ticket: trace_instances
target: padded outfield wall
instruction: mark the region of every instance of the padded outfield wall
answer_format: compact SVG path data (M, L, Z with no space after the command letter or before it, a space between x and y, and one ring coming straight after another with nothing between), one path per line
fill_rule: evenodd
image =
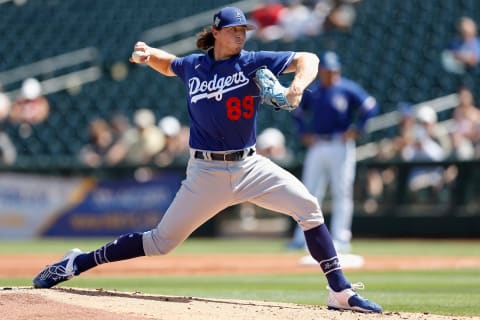
M0 238L26 238L56 236L69 237L113 236L134 231L143 231L155 226L165 212L179 187L185 171L183 166L167 168L144 168L126 167L114 169L93 170L87 168L65 169L60 172L56 169L0 171ZM358 163L355 187L355 212L353 231L355 237L441 237L480 238L480 177L477 169L480 162L409 163ZM193 236L236 237L287 237L292 232L294 224L292 219L257 207L234 206L226 209L195 232ZM427 188L413 193L408 187L408 173L413 167L434 165L446 167L455 166L457 170L456 179L439 189ZM379 170L389 167L396 171L397 177L391 185L385 186L383 194L374 198L368 193L367 178L369 170ZM322 206L328 223L330 215L330 194ZM288 169L298 176L301 171L301 166Z

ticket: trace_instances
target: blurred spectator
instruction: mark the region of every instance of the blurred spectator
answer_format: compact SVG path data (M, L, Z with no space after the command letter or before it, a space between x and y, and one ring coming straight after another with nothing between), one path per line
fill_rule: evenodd
M453 121L451 131L451 135L454 152L454 157L460 160L466 160L476 158L480 156L480 129L480 110L475 107L473 95L471 91L468 87L461 87L458 91L459 104L455 109L453 115Z
M453 53L455 59L459 61L468 67L473 67L477 65L480 59L480 41L477 35L477 27L476 22L472 19L468 17L463 17L459 20L458 27L458 31L459 37L455 39L450 43L449 48Z
M432 107L427 105L422 105L417 111L417 121L421 129L419 130L424 130L428 137L438 144L441 148L444 155L443 159L447 158L451 155L452 151L452 145L448 130L445 125L439 123L436 111Z
M98 167L103 165L107 162L107 154L113 142L113 138L111 130L108 122L103 119L96 118L89 124L88 133L89 140L88 144L83 147L80 151L79 156L81 163L90 167Z
M105 162L111 165L115 165L123 162L126 155L126 148L124 139L127 133L132 127L129 120L125 115L121 114L115 114L110 120L110 127L112 138L112 144L109 150L105 156L106 157Z
M112 164L124 163L131 164L147 164L154 160L154 157L160 153L165 147L166 143L166 139L164 134L156 124L155 115L150 109L138 109L134 115L134 124L135 126L127 130L123 137L116 143L112 147L111 153L115 155L115 159Z
M447 47L442 53L442 64L446 71L458 74L462 74L466 73L467 79L461 80L464 82L469 80L468 77L471 72L478 64L480 60L480 40L477 35L477 25L475 21L468 17L464 16L459 19L457 26L457 36L449 43Z
M269 0L265 0L252 10L251 17L252 23L256 24L258 28L254 35L261 40L266 41L282 40L288 42L304 37L315 36L325 31L334 30L340 30L345 31L350 29L356 17L356 13L355 4L361 0L287 0L283 1Z
M131 126L129 119L125 115L121 114L116 114L111 117L110 121L110 125L112 133L113 141L114 143L121 139Z
M414 126L410 128L411 132L408 133L410 138L402 148L400 151L401 153L401 158L408 161L417 160L428 160L439 161L445 158L446 156L441 147L438 143L434 141L428 133L427 126L432 126L436 124L437 119L436 112L428 105L420 107L416 113L416 122Z
M426 104L415 111L413 105L407 102L400 102L398 108L399 119L397 129L392 139L384 139L377 155L377 159L388 160L395 158L401 160L409 160L419 147L418 143L424 141L426 137L440 147L443 159L449 156L452 150L452 146L447 128L438 124L437 119L437 115L434 109ZM428 146L427 142L424 146Z
M413 128L413 142L403 147L401 151L402 158L406 161L433 161L433 162L445 160L449 154L449 144L445 138L449 135L438 126L436 113L434 109L428 105L424 105L418 109L416 115L417 119L417 123ZM427 188L432 188L438 191L444 184L444 171L442 167L438 166L420 166L412 168L408 178L409 189L414 192Z
M414 127L416 123L416 117L413 105L407 102L400 102L397 107L398 117L398 124L396 127L392 137L384 140L378 153L377 158L383 160L389 160L394 158L401 159L401 151L408 145L412 145L414 138Z
M189 128L186 126L182 126L179 120L173 116L166 116L159 120L158 126L164 134L166 139L165 147L155 158L155 163L161 166L167 166L175 162L187 163L189 156Z
M48 116L50 107L47 99L42 94L42 88L40 82L34 78L25 79L22 84L19 97L14 101L10 115L11 122L20 124L20 135L25 138L31 135L31 126L43 122Z
M283 28L283 41L289 42L305 36L311 36L320 34L323 22L319 20L315 13L310 8L303 4L301 0L287 0L285 9L281 12L278 23Z
M266 0L254 8L251 13L251 18L254 24L256 24L258 29L255 33L255 36L260 39L266 41L270 41L277 40L283 37L283 29L279 26L279 22L282 12L285 8L283 4L275 0Z
M14 163L17 155L15 146L12 142L9 136L5 130L5 123L8 119L11 108L11 101L9 97L4 93L0 89L0 165L10 165Z
M266 157L283 166L287 166L293 163L294 158L293 153L286 145L286 140L284 135L279 129L271 127L265 129L259 134L257 138L256 149L257 153Z
M324 31L332 30L332 29L336 30L347 31L351 28L356 18L356 13L355 4L361 1L357 0L337 0L333 1L329 0L322 0L324 1L319 1L316 7L317 11L320 8L319 12L328 12L324 25ZM329 10L325 10L326 7Z

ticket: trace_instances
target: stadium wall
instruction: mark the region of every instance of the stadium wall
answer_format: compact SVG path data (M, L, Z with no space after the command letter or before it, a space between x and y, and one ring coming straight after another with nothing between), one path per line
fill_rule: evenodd
M153 167L129 167L97 169L81 168L59 171L55 169L0 171L0 238L70 237L113 236L133 231L142 231L154 227L164 214L184 178L184 167L157 168ZM474 162L410 163L359 163L355 186L355 212L353 231L357 237L440 237L475 238L480 237L480 200L478 187L480 178L474 170L480 163ZM249 208L250 215L246 219L244 206L234 206L226 209L195 232L194 236L218 237L223 236L272 236L277 237L288 236L293 230L294 222L289 218L257 207ZM412 192L408 187L408 171L419 166L431 167L432 165L446 167L456 166L457 172L456 179L440 189L428 189ZM382 195L372 198L368 188L368 170L381 170L386 168L394 169L398 177L391 186L386 186ZM328 223L330 216L330 194L322 205ZM296 166L288 169L298 177L302 167Z

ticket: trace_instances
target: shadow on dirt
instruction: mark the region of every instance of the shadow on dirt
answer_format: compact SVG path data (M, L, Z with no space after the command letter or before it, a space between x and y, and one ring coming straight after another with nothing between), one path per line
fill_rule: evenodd
M306 307L299 305L297 306L280 306L274 304L270 305L264 303L260 304L254 302L242 301L233 301L213 299L190 297L163 296L161 295L150 295L139 292L126 293L100 289L91 290L87 289L71 288L54 288L46 290L54 290L72 294L88 296L118 297L136 299L180 303L188 303L194 301L207 302L223 304L247 306L257 306L287 309L302 309Z

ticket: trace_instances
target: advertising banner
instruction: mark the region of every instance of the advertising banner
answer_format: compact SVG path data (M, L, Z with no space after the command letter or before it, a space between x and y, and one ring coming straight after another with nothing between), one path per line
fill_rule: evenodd
M7 173L0 173L0 238L30 238L36 236L40 228L49 218L69 205L70 201L75 201L74 197L79 195L78 191L82 189L84 178L63 178L59 177L27 174Z
M156 226L165 212L180 186L183 177L179 172L168 172L156 173L152 178L145 181L138 181L132 177L103 180L99 181L93 178L62 178L47 176L39 176L20 174L0 174L0 238L20 238L40 236L76 237L89 236L115 236L125 233L136 231L145 231Z

